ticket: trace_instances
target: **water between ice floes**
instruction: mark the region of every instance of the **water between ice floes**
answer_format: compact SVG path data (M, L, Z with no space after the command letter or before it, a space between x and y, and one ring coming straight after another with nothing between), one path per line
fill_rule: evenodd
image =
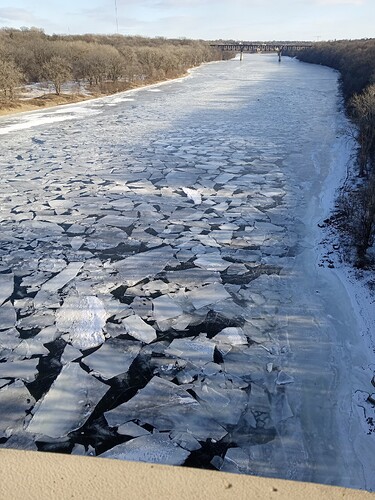
M209 467L229 471L367 488L375 486L368 472L371 446L352 406L353 392L360 386L355 368L364 362L358 343L358 327L348 295L332 269L320 267L316 249L321 236L317 224L327 215L322 200L329 187L327 180L333 169L345 169L340 153L343 119L340 113L336 72L283 57L280 65L275 55L246 55L243 59L206 65L193 71L188 78L93 101L0 119L1 151L2 273L14 275L15 291L3 292L0 314L7 343L3 342L0 399L9 411L8 418L0 417L1 446L51 449L78 452L82 443L102 456ZM89 318L84 318L84 304L90 304ZM138 392L128 390L129 383L138 383ZM27 405L19 401L30 392ZM143 372L135 376L130 365ZM118 398L106 396L107 388ZM10 277L3 278L9 291Z

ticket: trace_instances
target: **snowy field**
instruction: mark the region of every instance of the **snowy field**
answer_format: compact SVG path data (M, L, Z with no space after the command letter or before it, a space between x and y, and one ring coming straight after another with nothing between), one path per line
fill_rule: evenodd
M242 63L237 60L206 65L177 81L78 104L0 119L1 155L0 340L0 446L211 468L218 470L374 489L375 437L372 433L375 408L367 401L373 372L370 300L347 279L344 268L320 266L325 249L319 244L323 235L317 225L327 216L335 189L345 174L348 149L343 130L345 122L338 110L337 74L326 68L308 65L286 58L279 64L275 55L246 55Z

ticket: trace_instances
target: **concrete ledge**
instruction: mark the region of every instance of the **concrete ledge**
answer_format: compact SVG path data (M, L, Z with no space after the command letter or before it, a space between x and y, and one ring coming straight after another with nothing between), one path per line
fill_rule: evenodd
M150 499L177 500L213 499L218 500L260 499L264 500L299 499L358 499L375 498L375 494L361 491L312 484L287 481L177 467L172 467L132 462L46 453L0 449L0 498L5 500L41 500L45 499L54 500L66 499L93 500L97 499L146 500Z

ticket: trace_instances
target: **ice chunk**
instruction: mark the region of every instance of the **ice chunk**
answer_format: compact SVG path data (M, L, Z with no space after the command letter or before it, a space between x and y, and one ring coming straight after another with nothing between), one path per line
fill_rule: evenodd
M201 444L190 434L185 432L180 432L172 431L170 434L172 441L176 443L184 449L188 450L189 451L194 451L202 448Z
M44 271L52 273L57 273L61 271L68 266L64 259L58 258L57 259L53 258L46 257L46 258L41 259L38 266L40 271Z
M63 305L58 311L56 315L56 326L60 331L69 333L69 338L71 343L75 348L83 350L95 347L102 344L105 340L105 338L102 330L106 322L107 314L101 300L94 296L83 296L83 297L70 296L65 301Z
M175 318L183 314L183 311L179 304L167 295L163 295L153 300L153 315L155 319L158 323L170 319Z
M123 460L137 461L170 465L182 465L190 454L190 453L174 443L167 434L159 433L138 437L127 442L119 445L101 454L100 457L107 458L111 458Z
M230 294L226 290L222 284L218 283L214 283L198 288L197 288L186 294L188 298L192 303L195 309L199 309L230 297Z
M96 456L95 449L89 445L87 451L84 445L76 444L73 449L71 453L71 455L84 456Z
M13 273L10 273L6 274L0 274L0 305L1 305L12 295L14 287L14 277Z
M79 250L85 242L85 239L79 236L75 236L70 240L70 244L74 251L75 250Z
M250 469L250 458L248 452L243 449L239 448L229 448L224 458L224 460L220 470L224 472L237 473L249 473Z
M136 254L125 259L118 261L113 264L114 269L118 270L120 276L128 286L132 286L144 279L151 276L154 276L163 270L174 256L174 250L169 246L165 246L156 249Z
M194 264L199 267L207 270L216 271L223 271L228 268L231 264L231 262L223 260L219 252L212 252L199 256L194 262Z
M209 414L223 426L237 424L244 410L247 403L247 394L242 390L234 388L230 383L229 388L220 386L219 384L215 384L210 381L210 385L204 383L200 388L196 383L193 389L198 399L205 407Z
M83 371L78 363L68 363L64 367L39 405L27 429L28 432L46 435L52 438L59 438L65 436L69 433L80 428L86 421L93 411L100 400L108 390L108 386L102 383L92 376Z
M233 345L240 345L248 343L247 338L242 329L243 328L231 327L227 327L220 331L212 340L222 343Z
M70 262L68 266L57 275L43 284L41 289L48 292L52 293L56 292L64 287L68 283L73 279L74 279L83 266L83 263L79 262Z
M268 393L266 392L264 388L259 386L253 383L251 385L251 392L249 396L248 408L254 411L259 412L269 412L271 407Z
M39 311L35 311L33 314L23 317L18 320L17 325L20 329L25 330L48 327L53 325L55 321L55 314L51 312Z
M289 403L288 398L286 393L277 393L272 396L272 409L271 413L273 422L276 424L283 421L288 419L294 416L294 415Z
M120 228L124 227L126 228L131 226L135 221L135 217L127 217L116 215L107 215L103 217L98 221L98 224L102 225L106 225L113 226Z
M171 170L166 176L166 180L169 186L174 187L180 188L182 186L190 186L195 185L198 177L196 174L191 171L187 171Z
M144 435L150 434L150 432L138 425L133 422L128 422L123 424L118 427L117 432L122 435L125 435L134 437L138 437Z
M16 429L16 431L5 443L0 445L0 448L10 449L23 450L37 451L37 446L34 439L31 435L21 429ZM9 434L6 431L5 434Z
M34 338L34 339L39 341L44 344L50 343L57 339L61 334L62 333L58 332L56 327L54 326L49 326L47 327L42 329Z
M192 435L198 440L205 440L209 438L219 440L227 433L223 427L219 425L193 397L181 387L158 377L153 377L149 383L134 396L131 400L104 414L109 426L117 426L129 421L137 419L143 423L148 423L160 431L171 431L186 432Z
M44 308L52 308L56 309L59 308L60 304L60 300L58 294L56 293L53 294L46 290L39 290L33 300L34 305L34 309L36 310Z
M123 319L122 323L125 327L126 333L136 339L148 344L157 338L156 332L154 328L143 321L141 317L137 315L133 315Z
M0 415L0 437L9 437L14 433L23 429L26 413L36 402L22 382L18 381L0 389L0 406L1 410Z
M34 381L38 372L37 367L39 362L39 358L34 358L29 360L19 360L9 361L4 363L0 363L0 378L18 378L24 380L28 382Z
M215 343L208 339L204 339L198 338L193 340L192 338L183 338L179 339L174 339L164 353L171 356L176 356L190 361L197 366L199 366L213 361L214 350L215 348Z
M14 351L17 356L28 358L34 355L48 355L49 351L42 343L34 338L24 340L18 345Z
M17 328L11 328L9 329L1 332L0 339L0 346L1 348L10 349L14 349L21 341L18 330L15 329Z
M192 200L195 205L200 205L202 202L202 197L200 193L197 190L189 188L183 187L182 188L183 192L185 193L188 198L188 199Z
M65 347L63 352L61 356L61 364L64 365L72 361L74 361L81 357L82 357L82 355L81 351L68 344Z
M13 328L16 324L17 319L16 314L16 312L12 303L8 301L1 306L0 307L0 330L4 330Z
M220 283L221 281L219 272L209 271L199 268L191 268L186 270L176 271L170 271L166 272L166 277L170 283L175 283L181 286L184 286L188 288L192 288L198 285L204 285L210 283Z
M95 374L99 374L103 379L110 379L121 374L128 372L130 366L141 350L141 344L137 342L114 339L110 339L96 351L83 359L83 363L89 367Z
M294 382L294 378L283 371L280 371L276 380L276 384L279 385L283 385L290 384Z

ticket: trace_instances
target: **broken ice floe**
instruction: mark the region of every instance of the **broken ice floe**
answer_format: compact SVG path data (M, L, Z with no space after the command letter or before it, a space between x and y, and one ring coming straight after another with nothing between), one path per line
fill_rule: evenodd
M54 438L60 438L79 428L84 424L95 408L96 405L108 390L108 386L100 382L92 376L83 371L78 363L69 363L63 367L61 372L58 376L45 396L39 401L37 406L34 410L32 419L27 427L27 431L31 433L45 435Z
M166 246L153 250L151 250L131 256L123 260L118 261L113 264L113 268L118 271L119 274L123 281L130 286L134 285L140 281L150 276L154 276L164 269L173 257L174 251L171 247Z
M0 330L3 330L10 329L16 325L17 318L16 311L12 303L8 301L3 304L0 308Z
M176 442L171 440L167 434L161 433L157 433L151 435L141 436L119 445L101 454L101 458L111 458L124 460L148 462L169 465L182 465L190 454L190 452L177 445Z
M64 302L62 306L58 311L56 315L56 326L62 332L67 332L72 346L82 350L88 349L102 344L105 340L103 332L103 328L106 322L107 314L102 303L97 297L91 296L82 297L70 296Z
M72 262L63 270L57 275L51 279L45 282L42 286L42 290L51 293L55 292L61 289L75 277L81 269L84 263L78 262Z
M287 326L280 312L282 304L289 300L278 273L288 262L288 251L295 242L279 204L286 193L283 184L282 156L274 142L257 141L227 133L226 125L216 124L214 138L204 122L178 130L157 130L147 138L129 115L132 132L123 141L123 117L117 116L122 129L112 128L110 144L106 141L103 127L88 138L83 126L64 127L57 144L47 128L43 133L43 149L35 138L10 144L11 152L4 170L4 187L0 210L2 215L0 286L0 385L4 389L25 382L38 400L31 398L6 445L34 447L34 434L45 443L45 448L77 454L96 454L107 448L103 456L182 464L192 451L194 461L207 465L220 449L217 468L248 473L251 469L248 440L260 446L294 416L287 394L293 380L283 372L282 346ZM90 156L83 161L76 146L77 136L90 150ZM94 446L82 445L73 432L86 423L82 438ZM103 400L93 422L86 422L108 388L109 396ZM216 126L224 139L218 144ZM31 422L26 434L21 428Z
M194 339L188 338L174 339L164 353L170 356L186 359L197 366L199 366L213 361L215 343L207 339L200 337Z
M38 373L37 366L39 362L39 358L34 358L32 359L15 359L11 361L0 363L0 378L20 379L29 382L34 381Z
M144 321L143 321L141 317L137 315L132 315L122 320L122 324L125 328L125 332L129 335L136 339L148 344L157 338L157 335L155 329Z
M0 274L0 306L12 295L14 287L14 277L13 273L8 273L6 274Z
M31 409L35 402L35 401L24 384L19 380L0 389L0 405L1 409L0 428L0 437L9 437L13 434L22 430L25 424L26 416L27 418L26 412Z
M131 341L125 341L117 339L112 339L107 341L100 348L90 355L83 358L82 362L91 369L93 373L98 375L105 379L109 379L122 374L128 372L130 366L139 353L141 348L141 344Z
M220 439L228 432L210 416L207 412L186 390L170 382L154 376L150 382L129 401L105 413L105 418L110 426L117 426L135 419L151 425L160 431L172 431L187 432L198 440L206 440L207 438Z

